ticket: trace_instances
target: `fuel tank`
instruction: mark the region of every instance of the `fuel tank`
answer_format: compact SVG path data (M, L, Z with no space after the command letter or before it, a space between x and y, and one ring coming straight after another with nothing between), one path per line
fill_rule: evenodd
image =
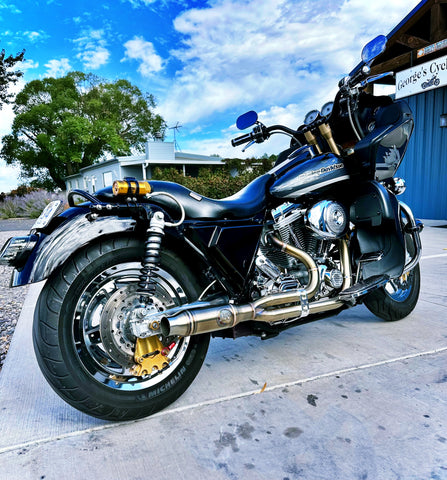
M291 159L280 164L271 171L275 179L269 190L271 196L280 199L292 199L309 192L319 190L333 186L335 184L349 179L350 177L343 160L339 157L331 153L317 156L313 156L309 148L303 149L302 152Z

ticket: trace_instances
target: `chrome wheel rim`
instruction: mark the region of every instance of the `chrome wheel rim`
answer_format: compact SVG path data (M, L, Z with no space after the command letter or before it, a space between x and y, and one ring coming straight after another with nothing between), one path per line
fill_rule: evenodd
M110 356L101 336L101 317L108 300L121 289L131 287L137 284L141 266L140 262L127 262L114 265L105 269L92 280L84 289L78 299L73 316L72 329L74 345L79 360L86 372L98 382L111 389L130 390L141 390L155 385L161 382L177 368L184 356L189 345L190 337L175 338L175 343L168 355L169 362L166 367L161 370L152 372L143 376L137 376L132 373L132 367L128 364L120 365L116 360L117 356ZM187 296L180 284L166 271L160 268L154 276L156 287L154 302L160 310L174 307L188 302ZM129 354L129 344L125 348Z
M396 279L390 280L385 286L385 291L389 297L393 300L397 302L404 302L410 296L412 289L413 281L413 271L407 273Z

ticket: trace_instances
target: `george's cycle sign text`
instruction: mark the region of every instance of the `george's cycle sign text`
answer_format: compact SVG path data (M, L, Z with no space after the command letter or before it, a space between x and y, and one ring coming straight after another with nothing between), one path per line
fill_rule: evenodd
M428 90L447 85L447 56L444 56L400 72L396 73L396 99L416 94Z

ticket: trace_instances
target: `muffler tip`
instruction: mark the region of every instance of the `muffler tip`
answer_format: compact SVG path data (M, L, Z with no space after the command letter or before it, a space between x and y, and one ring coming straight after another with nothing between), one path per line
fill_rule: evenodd
M160 321L160 329L161 333L164 337L168 337L170 334L170 323L167 317L162 317L162 318Z

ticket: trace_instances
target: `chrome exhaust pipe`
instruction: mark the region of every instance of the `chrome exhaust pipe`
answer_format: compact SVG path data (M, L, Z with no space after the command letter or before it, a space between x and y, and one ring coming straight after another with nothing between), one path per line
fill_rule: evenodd
M252 303L237 306L229 303L225 305L211 308L186 310L170 317L163 316L160 323L161 331L164 336L187 336L212 332L233 327L240 323L248 321L258 321L272 324L278 322L303 317L309 314L318 313L339 308L344 303L338 300L325 300L313 302L304 307L302 303L289 306L283 306L279 308L267 310L267 308L280 304L296 303L303 290L295 290L290 292L265 297Z
M161 333L165 336L187 336L217 331L233 327L240 323L248 321L256 321L272 323L303 317L309 314L319 313L340 308L344 303L337 299L324 300L308 303L308 299L315 295L319 283L318 274L318 268L311 257L300 250L291 247L286 251L301 260L301 253L305 254L304 262L309 271L309 281L306 289L300 289L273 294L243 305L235 305L231 303L209 307L186 309L169 316L167 311L160 321ZM342 290L348 288L351 284L351 273L348 247L345 240L340 240L340 254L344 280Z

